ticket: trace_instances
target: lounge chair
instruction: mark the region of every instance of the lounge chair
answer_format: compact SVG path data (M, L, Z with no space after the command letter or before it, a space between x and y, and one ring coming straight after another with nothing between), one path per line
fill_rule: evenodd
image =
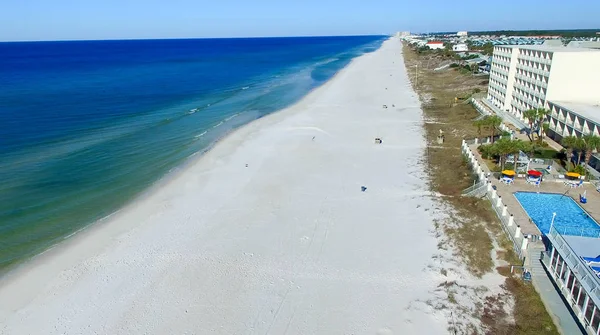
M573 183L572 182L569 186L572 188L578 188L583 186L583 180L579 180L579 182Z
M600 255L599 255L595 257L580 257L589 265L591 263L600 263Z
M532 184L536 187L540 187L541 181L541 179L539 179Z

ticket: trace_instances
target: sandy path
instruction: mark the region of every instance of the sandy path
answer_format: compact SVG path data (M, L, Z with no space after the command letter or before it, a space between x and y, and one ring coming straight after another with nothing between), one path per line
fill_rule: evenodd
M421 161L425 145L418 99L409 86L398 40L389 40L377 51L358 58L334 78L292 107L255 122L231 134L175 178L104 223L99 224L32 262L0 284L0 333L5 334L237 334L370 334L445 333L448 321L427 310L407 309L411 302L428 299L437 282L436 275L425 270L437 248L431 232L433 222L426 209L431 207L423 177ZM374 144L374 137L382 137L383 145Z

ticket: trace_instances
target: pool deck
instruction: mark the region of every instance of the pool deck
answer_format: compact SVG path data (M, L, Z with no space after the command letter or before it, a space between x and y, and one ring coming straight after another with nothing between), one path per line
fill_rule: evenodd
M524 178L515 178L515 182L511 185L507 185L494 178L491 179L492 185L496 187L497 194L502 197L502 202L513 216L515 223L521 228L523 235L542 235L537 227L531 220L514 195L515 192L538 192L562 194L569 196L588 212L587 213L600 223L600 194L593 185L585 182L581 188L570 188L562 182L550 177L538 187L528 184ZM565 302L564 298L555 286L541 263L539 255L546 249L541 241L536 241L529 244L524 266L532 272L532 283L558 329L560 334L585 334L572 312ZM471 151L479 162L482 169L485 173L490 173L489 169L477 150L477 145L469 145ZM579 195L587 190L587 204L579 204Z
M515 223L522 228L521 230L524 235L541 235L541 233L535 224L531 220L514 195L515 192L538 192L564 194L565 192L583 208L595 221L600 223L600 194L591 183L584 183L583 187L575 188L571 188L563 183L552 179L543 181L539 187L528 184L524 178L515 178L515 182L511 185L502 184L499 180L492 178L492 185L496 187L498 195L502 197L502 201L507 207L509 211L514 217ZM479 162L484 172L491 172L480 155L477 149L477 145L470 145L469 147ZM587 189L587 203L583 204L579 203L579 196Z
M570 196L575 201L591 216L598 222L600 222L600 192L596 191L593 185L587 184L579 188L571 188L565 185L561 182L552 181L542 182L538 188L534 186L526 183L524 179L516 178L514 184L510 185L506 185L496 180L492 181L493 185L496 185L498 194L502 197L503 203L508 206L515 218L515 222L520 225L524 234L540 235L540 231L537 227L531 220L514 195L515 192L537 192L563 194L567 192L566 196ZM583 204L579 203L579 196L587 189L587 203Z

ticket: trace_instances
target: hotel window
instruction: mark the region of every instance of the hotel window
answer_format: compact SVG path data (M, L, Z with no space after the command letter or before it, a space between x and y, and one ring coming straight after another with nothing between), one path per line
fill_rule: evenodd
M595 306L592 300L593 299L588 299L588 300L585 312L585 320L587 324L591 324L591 322L594 312Z
M551 257L552 261L551 262L551 269L555 270L554 269L557 267L555 266L557 262L558 254L557 250L554 247L552 250Z
M594 314L593 319L591 323L591 325L594 331L598 331L598 329L600 322L600 314L596 309L596 312Z
M580 292L578 297L577 298L577 305L582 312L583 310L586 299L586 293L584 289L580 289Z
M560 277L560 275L563 263L564 263L561 256L559 254L557 257L557 264L555 270L554 268L556 277Z
M573 283L574 281L573 287L571 291L572 297L572 303L575 304L577 303L577 299L579 295L581 287L579 281L576 279L574 279Z
M573 272L569 271L568 274L568 280L566 281L567 285L567 289L571 292L572 292L573 284L576 281Z
M567 264L563 261L562 264L560 276L560 278L564 284L566 282L566 278L568 273L569 273ZM531 108L529 104L527 104L529 110L530 107Z

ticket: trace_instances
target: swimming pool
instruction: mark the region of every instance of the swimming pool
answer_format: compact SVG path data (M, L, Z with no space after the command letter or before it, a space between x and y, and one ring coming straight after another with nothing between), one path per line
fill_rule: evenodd
M553 212L557 213L553 224L558 232L565 235L596 237L600 236L600 227L571 197L560 194L545 193L523 192L515 192L515 196L529 216L543 234L549 233Z

